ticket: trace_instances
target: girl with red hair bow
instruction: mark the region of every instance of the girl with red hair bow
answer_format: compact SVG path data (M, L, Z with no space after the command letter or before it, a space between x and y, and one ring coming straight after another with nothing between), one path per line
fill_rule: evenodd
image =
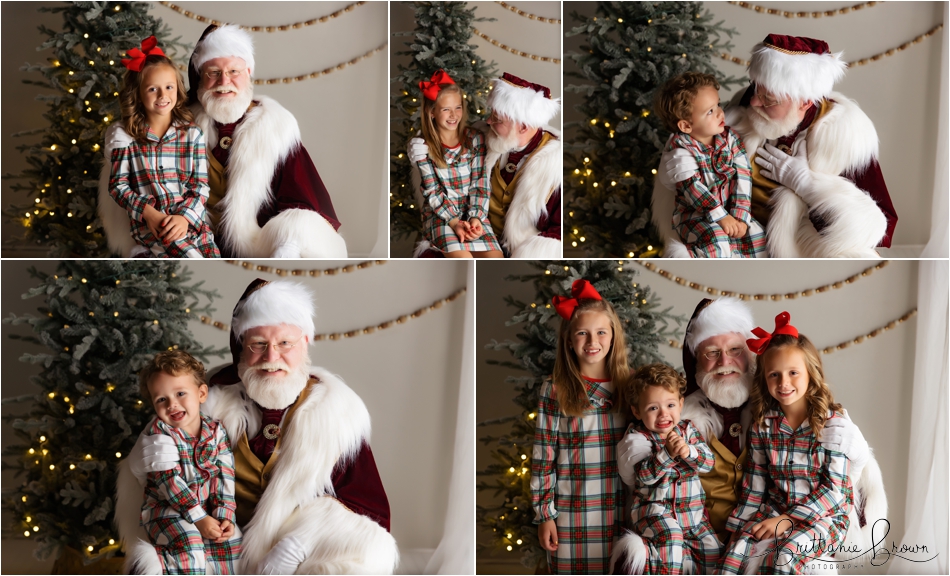
M484 257L503 257L500 245L491 227L488 217L490 190L489 176L485 166L486 149L483 134L467 126L467 113L460 88L444 70L438 70L429 80L418 83L424 99L421 111L422 134L430 152L429 156L418 162L422 179L424 234L432 247L443 252L445 256L459 258Z
M748 574L750 559L761 556L758 573L803 574L809 562L827 555L843 545L849 525L849 515L853 506L853 491L849 476L850 462L845 454L824 448L819 441L825 421L841 416L842 406L835 402L824 376L819 353L810 340L790 324L790 315L784 311L776 317L776 327L772 334L758 327L752 331L759 338L747 340L749 349L759 355L750 398L753 425L749 433L749 454L738 505L725 525L733 535L723 560L722 573ZM755 548L755 541L775 539L764 551Z
M208 220L205 207L209 192L204 136L186 105L186 92L181 74L171 60L166 57L153 36L143 41L141 48L132 48L122 63L127 69L119 96L123 122L113 124L106 133L107 149L111 148L111 175L108 188L113 200L128 212L132 236L140 247L132 255L144 256L206 258L220 257Z
M545 382L541 389L531 467L530 488L540 544L548 553L548 568L552 574L584 573L607 574L613 542L619 537L623 521L624 491L616 460L616 446L623 436L627 424L626 411L622 390L629 373L623 325L614 309L587 280L576 280L570 298L555 296L552 304L562 319L558 336L553 379Z

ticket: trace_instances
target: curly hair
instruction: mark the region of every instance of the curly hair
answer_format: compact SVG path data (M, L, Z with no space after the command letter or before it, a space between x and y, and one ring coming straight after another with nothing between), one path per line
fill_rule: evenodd
M771 410L781 410L779 403L769 392L765 376L766 357L771 351L790 346L799 349L803 354L809 379L808 386L804 396L807 408L807 418L816 438L820 437L829 410L841 411L842 405L834 401L833 395L824 377L822 364L818 351L812 342L804 335L795 336L781 335L774 335L766 351L762 354L756 366L750 398L752 421L761 426L764 422L764 415Z
M171 350L158 353L152 360L141 369L138 375L139 383L139 392L142 398L151 402L151 394L147 386L156 374L163 373L175 377L189 374L193 376L196 386L207 385L206 371L202 363L183 350Z
M681 397L685 395L687 384L685 377L668 365L660 363L642 365L628 380L625 385L624 395L630 406L639 408L639 400L641 395L649 386L658 386Z
M673 132L680 132L677 124L679 120L690 120L692 113L692 105L701 87L712 86L718 91L720 86L714 75L695 72L686 72L665 83L657 93L654 104L654 110L666 128Z
M187 106L187 93L184 87L184 81L180 72L173 62L165 56L159 55L150 55L146 59L141 71L127 70L123 79L123 86L119 94L119 98L123 127L131 138L144 143L147 135L147 117L140 96L140 88L143 77L149 69L158 66L168 66L175 72L177 85L177 100L171 112L172 125L183 129L194 121L193 115Z
M467 123L468 119L467 107L462 97L461 89L455 84L447 84L441 86L436 100L431 101L423 97L423 104L420 116L423 137L428 147L430 159L433 165L439 168L446 168L445 158L438 126L436 124L432 115L436 114L441 100L445 94L458 94L462 105L462 115L458 123L457 127L460 144L464 147L468 131Z
M627 410L622 383L627 382L629 371L627 350L624 329L619 317L611 304L605 300L584 299L580 301L569 320L562 319L558 335L553 380L557 387L557 400L563 412L569 416L582 416L590 407L577 356L571 346L571 329L576 319L584 312L601 312L608 317L612 332L611 346L606 358L608 374L615 386L613 409L617 411Z

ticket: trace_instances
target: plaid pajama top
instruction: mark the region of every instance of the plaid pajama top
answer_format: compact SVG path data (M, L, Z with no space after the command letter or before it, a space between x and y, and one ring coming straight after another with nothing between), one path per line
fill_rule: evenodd
M159 518L180 517L192 524L208 515L220 520L235 521L235 482L234 459L231 451L228 437L223 425L207 416L201 415L201 429L197 438L192 438L185 431L169 426L156 417L147 428L146 435L163 434L172 438L179 450L180 460L176 468L165 471L148 473L145 491L146 498L142 508L141 519L143 524Z
M684 531L690 528L698 527L705 521L704 510L705 493L698 474L711 471L715 462L715 456L701 435L689 420L681 420L675 428L675 432L689 443L689 458L673 458L665 447L665 441L657 434L648 430L637 430L630 426L627 433L639 433L648 437L653 445L653 454L635 465L637 498L631 509L632 522L635 523L642 518L663 515L675 515Z
M616 446L622 437L626 426L626 416L613 410L614 383L607 381L592 381L584 379L590 407L581 417L566 416L561 411L552 381L548 381L542 386L536 421L535 441L532 456L530 485L536 525L555 518L559 542L557 551L549 554L548 565L553 573L607 573L613 541L619 536L623 515L624 487L619 475L616 459Z
M795 523L809 524L826 517L834 518L830 531L833 541L843 542L849 523L848 513L853 505L853 497L849 474L849 461L843 453L827 450L818 441L807 419L794 431L780 410L772 410L766 414L763 425L753 424L749 434L749 455L743 477L742 490L737 507L725 524L728 532L736 532L763 520L783 514L789 515ZM829 412L829 417L839 417L835 412Z
M112 166L109 192L116 202L128 211L134 238L147 246L160 241L152 235L143 216L145 206L150 204L157 210L169 215L180 215L188 221L189 229L185 238L191 246L198 249L207 257L218 256L209 224L205 207L210 192L203 132L197 125L180 126L172 125L161 138L149 129L144 144L135 140L127 146L113 149L111 157Z

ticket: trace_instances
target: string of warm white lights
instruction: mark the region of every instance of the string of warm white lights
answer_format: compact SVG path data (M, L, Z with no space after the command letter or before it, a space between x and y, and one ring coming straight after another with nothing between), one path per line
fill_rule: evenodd
M640 265L652 272L680 285L715 296L729 296L738 298L742 300L766 300L777 301L785 299L794 299L800 297L807 297L843 287L870 275L875 271L879 270L888 265L889 261L885 260L858 273L836 282L813 288L787 293L763 294L747 294L739 292L728 291L702 285L659 268L653 263L645 261L635 261Z
M820 354L825 355L850 347L852 344L856 345L864 342L868 339L873 338L891 329L915 316L917 312L916 307L899 318L893 320L887 324L868 333L840 343L836 345L826 347L818 350ZM677 340L669 339L667 343L670 346L677 349L682 349L683 344Z
M927 32L916 37L896 47L874 55L870 57L846 63L850 67L862 66L882 59L893 55L906 49L912 45L917 44L930 37L943 28L943 23L937 25ZM718 56L724 60L748 67L751 62L724 52Z
M366 1L358 1L332 13L321 17L291 24L275 26L250 26L238 25L242 29L253 32L273 32L293 30L329 21L353 10L357 7L364 5ZM160 4L184 16L204 23L218 26L222 26L228 23L197 14L167 1L159 1Z
M560 64L561 62L560 58L543 57L521 51L510 47L492 38L478 30L473 28L474 33L494 45L513 54L517 55L537 61L548 62L556 64Z
M402 315L392 320L386 321L379 324L344 332L317 334L312 338L314 342L327 340L334 341L371 334L379 330L384 330L392 327L397 324L403 324L412 319L418 318L430 311L437 310L446 304L454 301L466 292L467 288L462 288L449 295L411 313ZM197 316L203 324L210 325L225 332L230 329L229 324L215 320L205 315Z
M224 260L229 264L241 267L248 270L265 273L271 273L281 277L290 276L303 276L318 277L322 275L331 276L340 273L347 273L368 268L374 265L382 265L386 263L386 260L372 260L331 268L321 269L319 268L306 270L304 269L284 269L272 266L264 265L258 265L248 261L232 260Z
M815 18L830 17L849 13L861 10L867 7L875 7L880 2L872 1L866 2L833 10L806 12L800 12L788 11L772 8L768 8L742 1L736 1L732 0L727 3L734 5L760 13L772 15L780 15L789 18Z
M561 24L561 19L547 18L523 11L514 6L502 1L496 0L496 3L509 10L519 15L529 19L552 24Z

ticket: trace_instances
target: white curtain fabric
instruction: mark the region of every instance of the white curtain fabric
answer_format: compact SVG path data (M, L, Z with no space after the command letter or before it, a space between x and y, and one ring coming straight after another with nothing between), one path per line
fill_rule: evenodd
M937 121L938 135L936 146L936 170L934 184L934 194L930 240L921 253L921 258L948 258L950 254L950 235L947 230L950 226L950 218L948 218L948 199L950 188L950 166L948 166L948 156L950 152L948 148L948 79L948 32L945 27L942 33L942 46L939 109ZM944 3L944 23L949 21L950 7Z
M889 562L889 574L948 574L948 568L948 494L948 479L950 475L950 444L948 440L948 392L950 388L948 370L948 315L950 304L950 266L946 260L920 261L915 365L912 402L911 433L908 455L908 478L905 508L905 532L896 542L897 546L927 546L927 552L901 554L917 562L892 557Z
M475 375L474 322L475 266L470 263L468 270L464 332L463 356L461 366L457 422L453 461L443 536L439 546L425 567L424 574L474 574L475 510L475 468L474 459L475 438L474 387Z

